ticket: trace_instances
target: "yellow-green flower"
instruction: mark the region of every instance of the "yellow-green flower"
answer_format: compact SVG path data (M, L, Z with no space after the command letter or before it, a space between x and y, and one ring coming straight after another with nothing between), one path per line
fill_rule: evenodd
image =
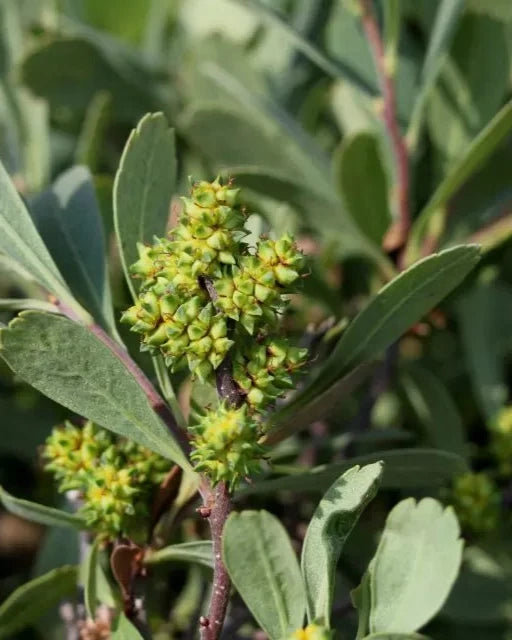
M300 629L292 633L286 640L331 640L332 636L331 632L323 627L315 624L309 624L306 628Z
M493 531L497 526L500 518L501 508L501 495L494 481L485 472L476 473L468 472L456 478L451 491L451 501L459 520L463 531L475 534L483 534Z

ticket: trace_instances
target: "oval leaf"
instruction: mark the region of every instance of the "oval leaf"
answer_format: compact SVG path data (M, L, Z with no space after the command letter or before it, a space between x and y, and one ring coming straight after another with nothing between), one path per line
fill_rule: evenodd
M368 132L361 132L344 139L334 157L334 166L335 178L348 209L364 234L379 246L391 222L391 215L388 202L388 189L387 180L376 136ZM367 188L370 183L372 188Z
M176 159L174 130L169 128L166 118L162 113L145 114L131 134L125 146L115 180L113 197L115 229L126 279L133 296L136 292L128 267L138 259L136 242L152 243L154 235L160 236L164 234L170 213L170 205L176 184Z
M447 599L458 573L462 559L463 541L459 538L460 530L456 516L450 507L444 509L439 502L431 498L425 498L418 503L413 499L402 500L389 514L379 546L370 566L370 584L372 603L370 615L370 632L412 633L427 623L438 611Z
M61 174L52 187L35 198L30 207L39 232L71 289L77 298L84 306L103 326L112 328L114 324L109 283L106 277L105 246L103 228L91 174L86 167L76 166Z
M280 640L288 634L302 626L305 608L305 596L299 566L286 531L279 521L267 511L244 511L231 514L226 523L223 533L223 559L232 581L256 620L272 640Z
M0 487L0 500L5 508L10 512L18 516L37 523L49 526L68 527L83 529L87 528L84 520L78 516L64 511L22 499L16 498Z
M46 247L37 231L35 226L12 182L5 170L4 166L0 162L0 252L5 254L26 271L44 288L79 313L83 311L71 295Z
M30 625L39 619L43 613L55 605L64 597L74 592L78 574L77 566L65 566L54 570L26 583L14 591L3 603L0 607L0 638L12 638L14 633Z
M211 541L194 541L180 544L171 545L149 554L147 554L144 560L146 564L157 564L174 561L196 563L209 568L213 568L213 553Z
M152 409L145 394L132 374L110 349L86 328L64 317L46 313L24 311L0 332L0 353L9 365L21 378L52 399L75 412L114 432L131 439L172 460L181 466L189 468L189 464L173 437Z
M308 618L310 622L316 621L329 628L333 596L336 565L343 546L364 509L376 494L383 471L383 464L379 462L362 468L356 466L344 473L329 489L321 500L308 527L302 551L301 569L306 589L306 594Z

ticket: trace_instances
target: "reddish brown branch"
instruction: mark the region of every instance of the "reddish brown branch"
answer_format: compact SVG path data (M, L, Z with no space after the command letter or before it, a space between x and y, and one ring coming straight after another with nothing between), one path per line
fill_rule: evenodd
M362 13L362 23L373 57L381 89L383 102L382 118L390 139L395 163L396 179L397 181L395 195L397 205L398 219L385 236L383 243L386 250L391 251L401 248L405 244L411 224L409 198L410 183L408 151L404 138L401 133L398 122L395 90L393 77L386 64L385 49L373 7L372 0L359 0Z

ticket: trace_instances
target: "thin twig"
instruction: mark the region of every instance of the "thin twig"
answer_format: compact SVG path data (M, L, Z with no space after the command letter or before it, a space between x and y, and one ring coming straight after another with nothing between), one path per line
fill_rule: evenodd
M381 89L383 102L382 118L390 139L394 157L397 184L396 193L398 220L387 233L384 239L384 247L389 251L399 249L404 245L407 238L411 222L409 197L410 183L408 150L404 138L401 133L398 121L394 81L392 73L386 61L385 49L373 7L372 0L359 0L362 16L361 15L362 25L372 53Z
M227 485L223 482L218 484L213 488L204 477L200 490L204 503L203 512L209 521L213 546L214 560L214 572L208 618L200 618L201 640L218 640L223 626L229 600L231 581L222 560L222 534L225 523L232 508L231 498ZM228 354L217 370L216 375L217 394L230 406L240 407L244 400L244 396L232 376L232 365L231 358ZM201 283L214 305L218 296L213 284L209 278L202 278ZM232 332L233 326L228 331Z

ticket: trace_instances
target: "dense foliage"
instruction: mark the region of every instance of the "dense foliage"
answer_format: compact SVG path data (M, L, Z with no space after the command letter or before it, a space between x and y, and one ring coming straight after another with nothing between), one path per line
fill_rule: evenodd
M512 349L512 7L505 0L5 0L0 3L0 458L0 638L90 640L261 638L272 640L508 640L512 631L512 408L510 368Z

